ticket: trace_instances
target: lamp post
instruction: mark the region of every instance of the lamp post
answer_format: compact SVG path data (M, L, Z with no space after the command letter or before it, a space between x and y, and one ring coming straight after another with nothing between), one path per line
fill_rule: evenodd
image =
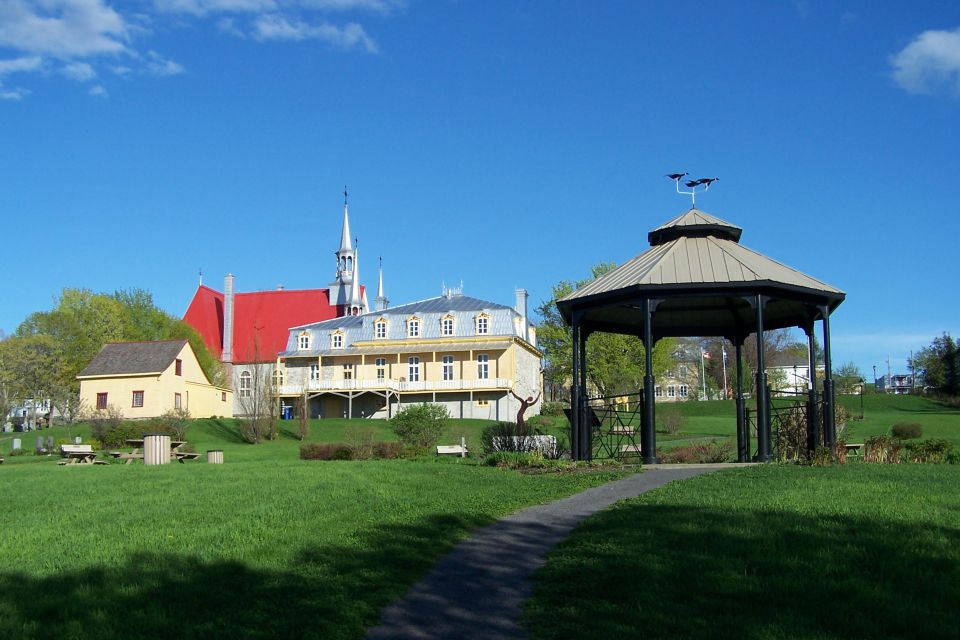
M860 420L864 420L864 394L865 380L862 378L860 378Z

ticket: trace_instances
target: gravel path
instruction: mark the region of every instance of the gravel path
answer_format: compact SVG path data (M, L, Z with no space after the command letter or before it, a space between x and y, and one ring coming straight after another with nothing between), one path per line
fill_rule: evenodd
M623 499L633 497L673 481L688 478L731 465L715 466L711 465L672 467L658 465L653 470L645 466L645 471L548 504L526 508L477 531L474 535L458 544L417 584L403 598L382 610L380 624L368 631L367 638L372 640L524 638L525 634L519 622L523 603L531 593L533 572L544 563L544 556L556 544L565 538L578 523L589 516Z

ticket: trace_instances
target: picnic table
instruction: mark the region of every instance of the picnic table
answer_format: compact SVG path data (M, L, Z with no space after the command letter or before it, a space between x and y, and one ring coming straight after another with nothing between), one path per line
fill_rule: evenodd
M65 444L60 446L60 452L63 459L57 462L61 465L80 464L106 464L106 462L95 459L97 455L93 450L91 445L71 445Z
M143 438L126 439L124 443L133 449L129 452L125 451L111 451L110 455L115 458L124 460L124 464L130 464L135 460L142 460L144 456L143 452L144 442ZM180 450L188 442L177 440L171 440L171 461L175 460L181 463L188 459L195 459L199 457L199 453L183 451Z

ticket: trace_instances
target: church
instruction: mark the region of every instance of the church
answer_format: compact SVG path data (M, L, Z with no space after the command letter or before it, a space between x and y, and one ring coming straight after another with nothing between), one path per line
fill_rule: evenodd
M226 275L222 293L200 283L183 319L199 332L211 352L222 360L233 390L233 416L250 415L267 388L278 403L278 413L303 398L309 403L311 417L391 417L403 404L429 402L445 404L453 416L512 420L522 399L537 399L527 415L539 414L542 384L535 329L527 320L527 291L518 288L516 308L464 296L461 291L447 290L440 297L391 309L384 293L382 267L379 272L375 309L371 312L366 288L361 284L357 251L351 237L348 204L345 198L341 233L333 282L321 289L236 292L234 275Z

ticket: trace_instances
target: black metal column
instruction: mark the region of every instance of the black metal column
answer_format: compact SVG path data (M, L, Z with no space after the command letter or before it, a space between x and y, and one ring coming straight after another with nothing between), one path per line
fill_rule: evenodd
M767 385L767 379L765 371L764 352L764 335L763 326L764 318L763 314L766 301L766 297L758 294L755 299L756 309L757 363L756 382L757 430L758 462L769 462L772 458L770 444L770 407L768 402Z
M588 398L587 385L587 351L586 346L589 335L589 331L581 330L579 345L581 367L580 374L580 386L581 390L580 405L580 430L581 460L592 460L592 450L593 426L587 414L587 402Z
M641 416L641 447L643 464L653 464L657 463L656 450L655 423L655 402L654 387L655 383L652 366L652 353L654 344L652 330L652 312L650 299L643 299L642 304L642 313L644 318L643 339L645 354L644 399L643 412Z
M738 462L749 462L749 434L746 419L746 403L743 393L742 338L737 337L735 343L736 373L736 380L737 390L735 399L736 411L737 439Z
M823 322L824 346L824 363L825 367L824 384L824 400L823 433L824 446L833 451L836 439L834 384L832 370L829 317L829 307L823 306L821 310Z
M808 337L808 350L809 356L808 361L810 387L808 391L808 437L807 446L808 452L812 455L821 443L821 430L819 408L819 396L817 386L814 324L812 323L804 329Z
M582 392L579 385L580 370L583 365L580 359L580 351L578 347L580 340L580 313L574 312L572 316L571 331L572 370L570 416L571 426L571 459L580 461L580 432L579 427L581 422L580 397Z

